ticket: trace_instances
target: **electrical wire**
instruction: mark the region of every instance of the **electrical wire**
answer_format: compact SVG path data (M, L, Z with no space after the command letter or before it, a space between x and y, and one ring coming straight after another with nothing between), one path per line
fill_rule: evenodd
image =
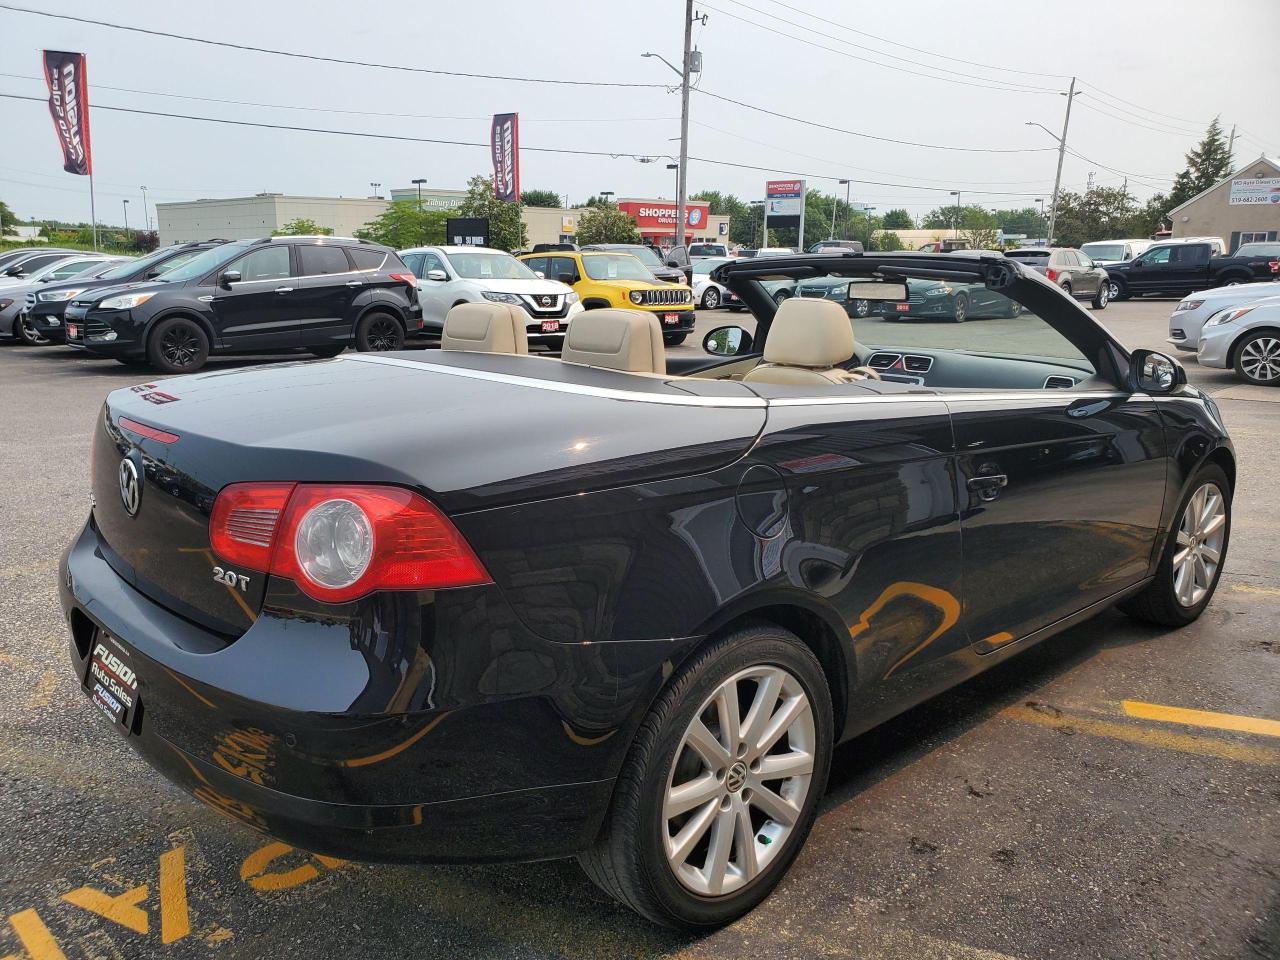
M249 52L260 53L319 62L423 74L523 83L546 84L567 86L654 89L664 89L664 84L526 77L462 72L413 66L362 61L220 41L141 27L23 7L7 3L0 3L0 9L36 16L57 19L125 31Z

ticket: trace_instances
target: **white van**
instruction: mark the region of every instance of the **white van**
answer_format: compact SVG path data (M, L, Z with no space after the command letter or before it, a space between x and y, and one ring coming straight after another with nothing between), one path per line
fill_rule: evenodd
M1153 241L1142 239L1120 239L1089 242L1082 245L1079 249L1097 264L1104 266L1108 264L1130 260L1142 253L1152 245Z

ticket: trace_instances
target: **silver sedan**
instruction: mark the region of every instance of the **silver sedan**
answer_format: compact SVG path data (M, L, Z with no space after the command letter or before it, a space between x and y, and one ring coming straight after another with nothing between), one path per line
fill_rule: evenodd
M1205 321L1199 340L1198 362L1203 366L1219 368L1234 368L1238 377L1252 384L1280 386L1280 295L1217 311Z
M1175 308L1169 319L1169 343L1180 350L1196 352L1202 328L1210 317L1224 310L1264 298L1280 295L1280 281L1231 285L1199 292L1184 297Z

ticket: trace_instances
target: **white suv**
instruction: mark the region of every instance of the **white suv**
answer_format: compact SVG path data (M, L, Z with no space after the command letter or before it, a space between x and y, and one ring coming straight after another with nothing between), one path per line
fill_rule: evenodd
M489 248L466 246L426 246L399 251L400 257L417 278L418 297L423 311L424 333L432 337L440 337L448 310L462 302L500 302L519 306L528 317L527 328L530 345L541 344L553 350L561 348L569 321L582 310L578 294L565 284L542 278L506 252Z

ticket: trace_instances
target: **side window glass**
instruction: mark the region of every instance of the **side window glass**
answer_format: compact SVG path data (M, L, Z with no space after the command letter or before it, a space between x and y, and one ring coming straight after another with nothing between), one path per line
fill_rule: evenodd
M444 271L445 267L439 256L432 253L427 253L423 255L423 275L432 270L439 270Z
M93 261L77 261L57 267L50 275L54 281L68 278L74 276L92 265Z
M298 250L300 257L300 276L309 276L337 274L350 272L351 268L344 251L341 247L315 244L299 245Z
M372 270L382 268L386 257L385 252L359 247L347 247L347 252L355 264L357 270ZM421 264L422 254L417 254L418 263ZM409 269L414 270L411 264Z
M286 244L274 244L269 246L265 246L248 254L228 266L228 270L238 270L241 274L241 281L260 281L290 277L289 250Z
M528 268L536 273L540 272L546 275L547 265L547 257L533 257L524 261Z
M1171 247L1164 247L1152 251L1142 258L1143 264L1164 264L1170 262Z
M580 278L574 259L567 257L554 257L548 258L549 268L546 278L573 284L578 282Z
M423 267L424 255L420 253L404 255L403 260L406 265L409 269L416 277L421 278L424 274ZM357 266L360 266L358 258L357 259Z

